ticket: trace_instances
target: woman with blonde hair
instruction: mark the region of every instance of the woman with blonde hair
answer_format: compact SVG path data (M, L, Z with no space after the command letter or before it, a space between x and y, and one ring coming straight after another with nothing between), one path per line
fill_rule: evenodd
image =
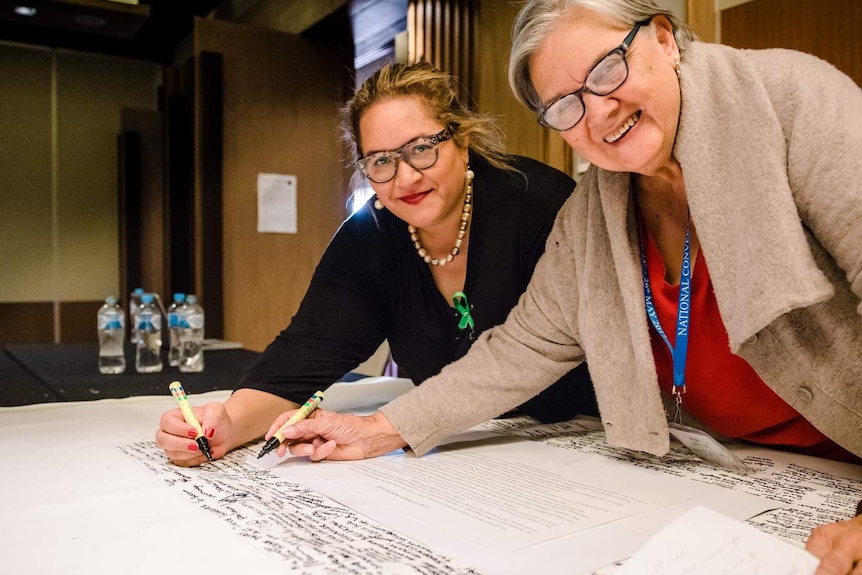
M262 435L277 414L302 404L316 389L324 389L369 357L385 339L400 369L418 385L464 354L482 331L503 322L527 285L557 212L576 184L569 176L536 161L504 154L500 131L492 120L468 108L458 96L456 79L426 64L408 65L390 64L366 80L342 112L342 122L358 177L368 181L377 195L341 225L321 259L301 306L288 327L277 336L226 402L211 402L196 410L215 457ZM561 375L552 387L509 408L546 422L565 420L581 413L596 414L595 398L585 365ZM196 465L204 461L178 409L163 414L155 439L172 461L182 465Z

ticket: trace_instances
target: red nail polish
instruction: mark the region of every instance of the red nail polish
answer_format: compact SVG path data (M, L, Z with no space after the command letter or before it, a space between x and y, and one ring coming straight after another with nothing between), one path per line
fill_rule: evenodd
M214 428L210 427L208 427L205 431L205 436L208 438L213 438L215 432Z
M198 436L197 435L196 431L192 429L187 432L188 437L194 439Z
M187 449L190 451L198 451L198 445L195 443L190 443L189 445L188 443Z

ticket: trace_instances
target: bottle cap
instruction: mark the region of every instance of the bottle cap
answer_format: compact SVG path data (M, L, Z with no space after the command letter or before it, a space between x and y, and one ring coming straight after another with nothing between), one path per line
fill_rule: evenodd
M112 305L117 303L117 299L113 296L109 296L105 298L105 303Z
M187 296L183 293L179 292L173 294L173 300L178 303L182 302L186 297Z
M148 304L153 302L154 301L154 297L152 293L143 293L141 296L141 302L145 304Z
M140 296L140 295L144 294L144 289L139 287L134 289L133 294L136 295Z
M186 299L187 303L192 304L192 305L197 303L197 299L195 295L194 294L190 294L186 296Z

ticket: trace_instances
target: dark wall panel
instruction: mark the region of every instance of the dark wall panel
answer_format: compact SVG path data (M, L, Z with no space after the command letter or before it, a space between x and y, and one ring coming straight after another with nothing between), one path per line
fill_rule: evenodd
M52 303L24 303L0 303L0 344L19 343L49 343L54 341L54 307Z
M60 307L60 339L62 343L98 341L96 315L103 301L81 301L79 302L61 302Z

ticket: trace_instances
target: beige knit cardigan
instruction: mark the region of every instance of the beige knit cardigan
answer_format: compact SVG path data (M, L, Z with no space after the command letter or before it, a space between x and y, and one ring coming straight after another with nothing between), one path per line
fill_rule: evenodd
M684 55L681 70L682 111L674 153L682 167L690 208L732 350L746 359L769 386L824 433L850 451L862 457L862 141L862 90L830 65L808 55L784 50L746 51L696 42ZM529 287L504 324L484 333L465 357L381 410L417 454L422 454L448 436L501 413L531 397L586 358L588 362L609 444L663 455L670 448L665 411L656 376L644 306L634 210L629 191L629 175L590 168L560 213Z

